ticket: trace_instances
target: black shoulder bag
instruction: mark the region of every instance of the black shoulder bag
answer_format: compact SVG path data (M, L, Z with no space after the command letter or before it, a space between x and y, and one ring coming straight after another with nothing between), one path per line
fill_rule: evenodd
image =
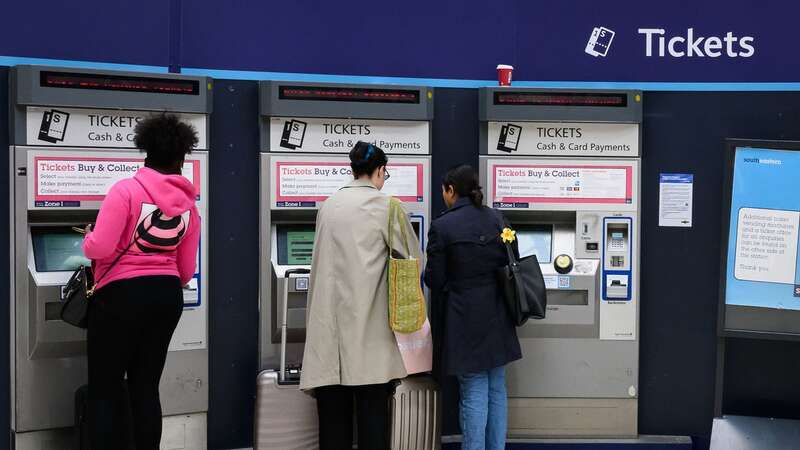
M114 260L102 276L95 281L91 267L81 265L73 274L65 286L63 296L63 304L60 316L63 321L77 327L85 329L88 327L88 311L90 299L94 293L95 288L101 279L111 271L121 258L126 254L136 241L135 236L125 249ZM152 219L150 224L144 232L148 231L153 225ZM157 209L149 214L151 217Z
M509 314L514 324L519 327L526 323L529 318L544 319L546 314L547 300L545 283L538 260L535 254L517 260L510 243L504 243L508 256L508 265L499 268L496 274L500 288L503 292ZM496 216L501 234L506 226L500 215Z

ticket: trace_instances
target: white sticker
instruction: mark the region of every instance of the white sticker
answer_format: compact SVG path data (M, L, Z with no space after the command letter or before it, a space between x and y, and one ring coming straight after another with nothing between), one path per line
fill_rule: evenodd
M430 122L424 121L380 120L366 119L338 119L271 117L264 120L269 120L270 130L270 139L268 151L290 153L348 153L359 140L374 144L389 154L430 154Z
M133 138L136 125L153 112L91 109L28 107L26 118L27 145L41 145L91 147L134 148ZM202 114L177 113L180 120L194 127L197 132L199 140L198 149L206 149L207 135L206 116Z
M602 123L536 122L489 122L487 136L488 154L493 155L581 156L599 156L627 157L639 155L639 124Z

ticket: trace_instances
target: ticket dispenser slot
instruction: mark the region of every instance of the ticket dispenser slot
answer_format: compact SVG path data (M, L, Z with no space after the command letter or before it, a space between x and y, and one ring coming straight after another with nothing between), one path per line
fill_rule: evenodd
M631 248L631 219L625 218L606 218L604 222L604 244L603 267L603 297L607 300L631 300L631 259L632 255Z
M547 314L545 318L520 329L519 333L524 336L576 335L597 334L597 283L599 271L597 261L582 258L576 251L576 237L581 231L578 215L573 211L533 211L523 212L505 210L505 214L515 232L520 258L535 255L542 271L547 289Z
M29 335L36 338L28 341L28 354L31 359L79 356L85 354L85 332L62 321L60 316L62 305L62 291L75 269L90 262L84 257L82 249L83 235L73 230L72 227L82 228L96 219L97 210L88 210L67 214L57 215L31 211L27 212L27 278L28 290L27 303L31 316L27 323Z

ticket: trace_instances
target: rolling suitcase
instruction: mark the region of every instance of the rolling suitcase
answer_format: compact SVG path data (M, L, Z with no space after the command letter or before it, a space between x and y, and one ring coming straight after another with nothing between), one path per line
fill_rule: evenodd
M441 446L441 395L436 382L428 375L412 375L398 382L390 402L391 450L439 450Z
M284 284L281 327L280 364L279 370L265 370L258 375L256 390L254 450L318 450L318 420L316 400L299 390L300 368L292 367L287 369L286 360L286 344L288 305L288 278L294 274L307 274L311 272L307 269L286 270L285 276L287 280Z

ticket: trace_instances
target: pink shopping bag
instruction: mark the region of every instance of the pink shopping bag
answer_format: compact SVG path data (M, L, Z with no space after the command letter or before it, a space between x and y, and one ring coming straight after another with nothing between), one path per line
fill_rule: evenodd
M421 329L415 332L404 334L405 333L394 332L396 340L401 353L406 370L409 375L419 373L430 372L432 369L433 345L430 322L426 319Z

